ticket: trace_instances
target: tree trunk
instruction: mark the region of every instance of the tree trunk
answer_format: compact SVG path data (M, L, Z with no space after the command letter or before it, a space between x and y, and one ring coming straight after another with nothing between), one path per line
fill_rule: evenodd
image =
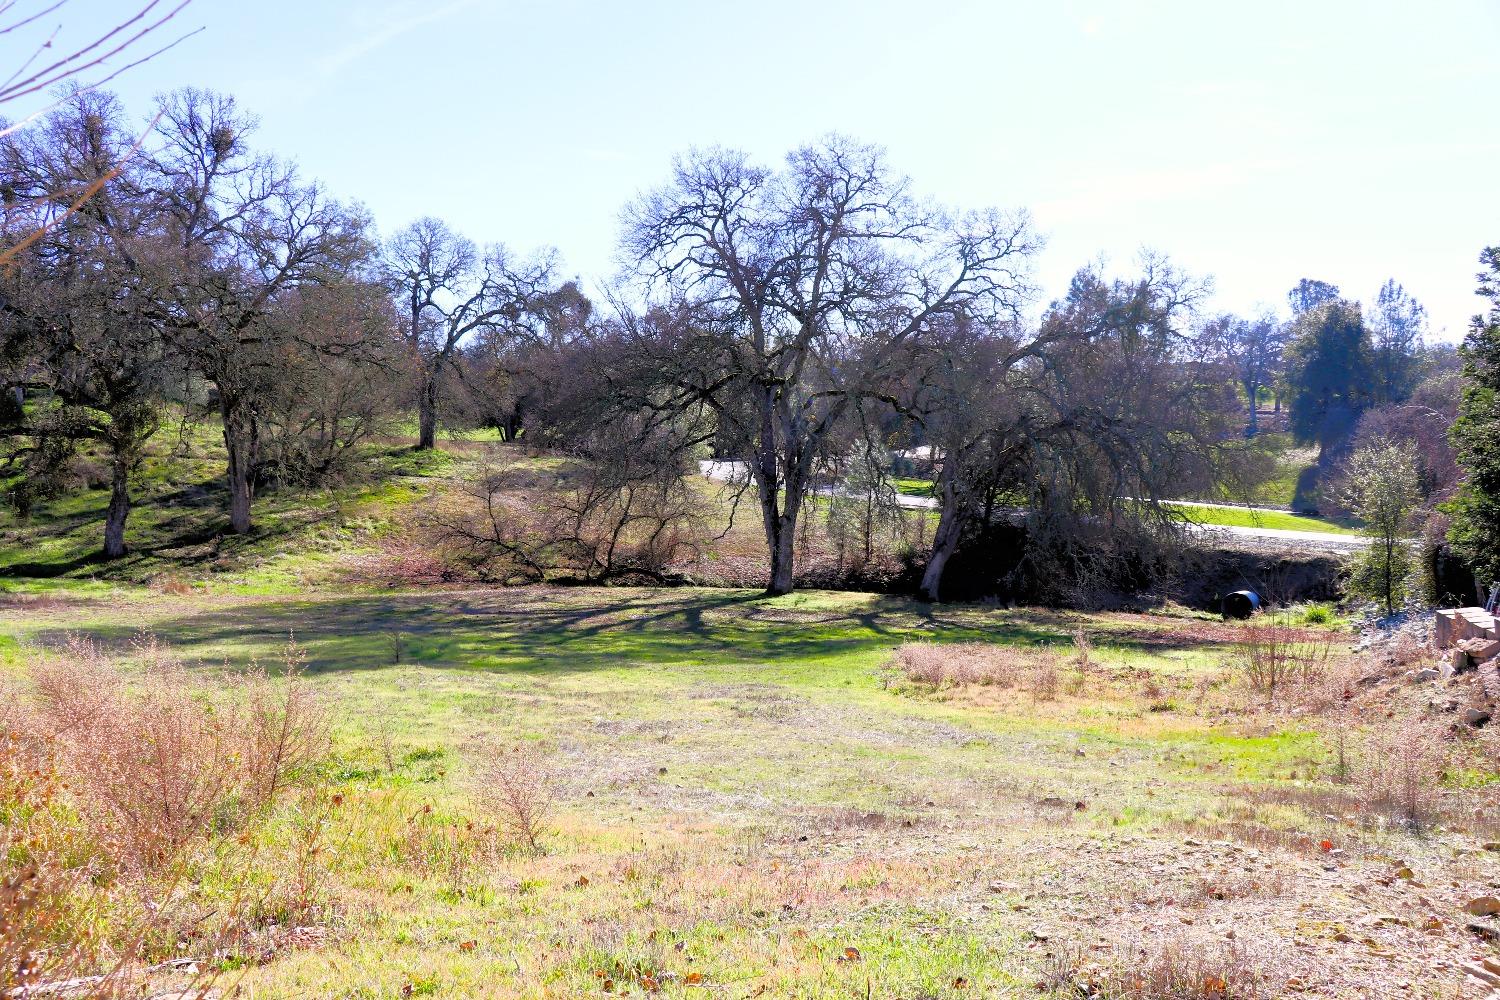
M253 497L253 480L257 446L257 432L253 417L245 413L240 404L226 400L221 391L221 413L227 456L227 475L230 498L230 529L232 533L245 534L252 530L251 505Z
M1248 408L1248 423L1247 436L1254 437L1258 432L1258 385L1252 380L1246 380L1244 385L1249 403Z
M435 448L435 441L437 421L438 379L435 372L428 372L425 376L419 397L419 436L417 450L430 450Z
M779 523L775 528L768 527L768 546L771 557L771 568L770 577L766 592L767 596L778 596L791 593L794 588L794 569L795 529Z
M762 452L761 463L756 472L756 482L761 502L763 521L770 564L770 575L766 593L775 596L791 593L794 588L794 571L796 531L803 485L801 476L795 473L785 484L777 481L775 455ZM785 492L783 507L780 492Z
M128 480L130 463L128 453L125 449L116 447L112 455L111 493L106 516L104 543L104 555L106 559L118 558L127 553L124 538L127 520L130 510L130 501Z
M926 600L936 602L940 600L940 590L942 578L947 563L956 549L962 533L962 519L957 502L956 492L951 481L945 480L942 491L939 523L935 530L931 552L920 586L921 593Z

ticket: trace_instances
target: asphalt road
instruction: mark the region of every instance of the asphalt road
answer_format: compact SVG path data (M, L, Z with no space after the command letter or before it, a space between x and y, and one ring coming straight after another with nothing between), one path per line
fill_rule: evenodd
M1191 528L1204 536L1255 542L1266 547L1286 551L1350 552L1367 546L1369 541L1361 536L1324 532L1223 525L1197 524ZM699 461L700 473L710 480L721 482L742 481L749 472L741 462ZM898 494L896 504L905 509L937 509L936 498ZM1285 514L1285 510L1217 504L1198 504L1194 501L1183 501L1200 506L1226 508L1271 514ZM836 495L835 488L824 488L818 491L820 495Z

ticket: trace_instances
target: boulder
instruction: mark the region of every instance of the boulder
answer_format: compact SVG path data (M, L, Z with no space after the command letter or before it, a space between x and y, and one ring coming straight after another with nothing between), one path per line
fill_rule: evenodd
M1467 725L1473 728L1481 728L1491 720L1492 716L1488 710L1470 707L1464 710L1461 716L1462 721Z

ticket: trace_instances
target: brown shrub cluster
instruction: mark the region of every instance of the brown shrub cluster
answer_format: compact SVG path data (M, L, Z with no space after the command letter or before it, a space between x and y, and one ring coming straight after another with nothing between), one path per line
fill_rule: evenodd
M297 675L302 659L294 647L287 652L287 680L275 681L260 669L219 684L212 695L155 641L145 637L134 648L141 672L124 674L93 644L77 639L27 665L28 689L8 691L0 721L0 927L0 993L86 974L87 981L68 995L111 996L119 977L159 939L178 940L176 908L187 906L182 890L196 850L216 838L237 837L246 842L291 784L328 752L328 720ZM236 915L220 911L219 923L232 924Z
M1056 698L1060 680L1056 657L1048 651L1010 646L973 643L943 644L918 642L904 644L895 651L889 667L910 682L935 688L972 686L1025 687L1041 700Z
M1249 688L1272 702L1292 689L1306 686L1321 679L1334 656L1332 635L1311 634L1305 629L1272 619L1262 619L1242 628L1236 665L1243 679Z
M163 872L196 838L237 829L252 815L271 804L297 773L327 752L327 719L299 678L300 652L289 648L286 681L278 684L257 666L246 676L226 682L227 696L216 703L188 675L180 663L152 638L138 640L135 651L145 670L130 682L92 642L72 639L60 655L39 658L29 669L35 689L29 739L70 788L79 814L92 835L123 873L140 876Z

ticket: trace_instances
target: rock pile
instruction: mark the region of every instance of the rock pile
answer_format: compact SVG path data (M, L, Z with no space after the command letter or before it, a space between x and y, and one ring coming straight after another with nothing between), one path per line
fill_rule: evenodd
M1420 613L1410 609L1381 620L1365 622L1354 651L1373 659L1376 670L1358 683L1368 688L1401 677L1408 683L1440 685L1446 696L1432 705L1457 716L1457 723L1475 730L1490 723L1500 705L1500 636L1495 617L1475 607Z

